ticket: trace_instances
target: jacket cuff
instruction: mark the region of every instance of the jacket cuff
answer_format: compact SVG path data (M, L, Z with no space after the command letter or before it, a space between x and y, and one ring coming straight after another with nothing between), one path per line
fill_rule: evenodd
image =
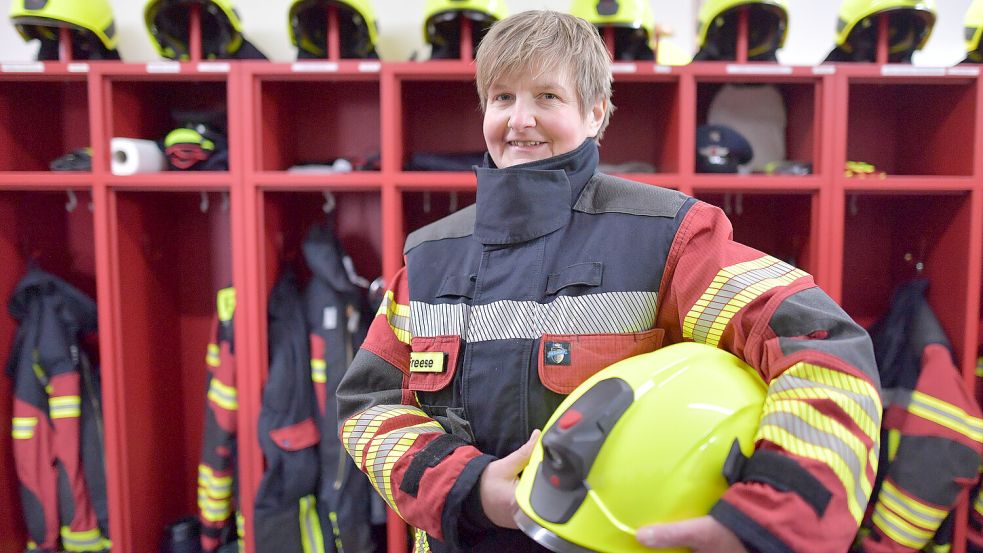
M709 515L736 535L750 553L795 553L792 549L787 546L755 521L726 501L720 500L712 508Z
M485 530L496 527L482 511L479 490L480 477L489 463L497 458L491 455L482 454L472 459L462 470L447 496L440 522L444 532L444 542L451 548L464 549L480 540Z

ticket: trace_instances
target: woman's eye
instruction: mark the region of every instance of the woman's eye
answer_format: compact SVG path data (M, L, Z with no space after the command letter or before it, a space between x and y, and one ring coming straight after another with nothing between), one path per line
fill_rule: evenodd
M511 95L506 93L503 93L495 95L494 100L497 101L507 101L511 99Z
M556 95L557 94L552 93L543 93L542 96L544 99L551 100L556 100L560 98Z

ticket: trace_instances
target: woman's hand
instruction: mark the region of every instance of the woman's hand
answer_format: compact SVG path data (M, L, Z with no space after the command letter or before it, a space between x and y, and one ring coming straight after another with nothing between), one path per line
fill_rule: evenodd
M641 544L654 549L664 548L683 547L691 549L695 553L747 553L746 549L737 537L728 529L711 517L705 516L672 523L646 526L639 529L636 534L636 538Z
M517 508L515 493L518 483L518 476L527 464L540 433L540 430L534 430L527 442L517 450L505 457L489 463L481 475L479 486L479 491L482 509L489 520L500 527L516 529L517 525L512 518Z

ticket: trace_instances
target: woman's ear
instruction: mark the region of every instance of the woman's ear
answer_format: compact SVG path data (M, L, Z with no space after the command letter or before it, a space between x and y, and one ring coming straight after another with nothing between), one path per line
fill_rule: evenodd
M603 98L599 98L593 105L587 116L587 122L592 136L596 137L604 120L604 118L608 108L608 101Z

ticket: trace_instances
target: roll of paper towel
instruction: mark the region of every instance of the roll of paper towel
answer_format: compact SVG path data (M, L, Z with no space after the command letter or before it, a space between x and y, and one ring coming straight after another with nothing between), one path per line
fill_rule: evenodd
M159 172L164 170L167 166L164 154L155 142L150 140L115 137L111 139L111 172L116 175L130 175L141 173Z

